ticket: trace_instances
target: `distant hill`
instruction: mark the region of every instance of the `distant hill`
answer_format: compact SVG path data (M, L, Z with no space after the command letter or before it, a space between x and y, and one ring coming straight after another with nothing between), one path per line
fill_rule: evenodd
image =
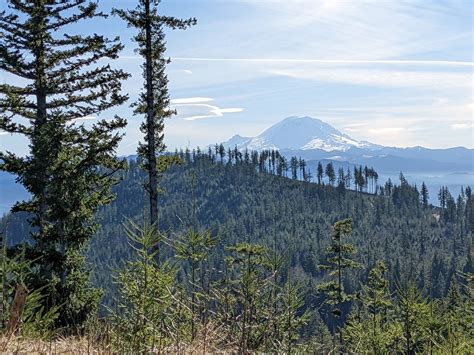
M424 180L432 191L436 191L442 186L447 185L456 195L465 186L474 181L474 149L469 149L462 147L457 147L446 149L431 149L418 146L406 148L387 147L364 141L359 141L340 131L319 119L305 116L303 117L289 117L270 127L256 137L244 137L237 135L222 144L228 148L237 148L241 150L258 150L275 149L287 157L296 156L303 158L308 162L308 167L314 172L318 161L333 161L338 166L350 167L361 165L366 165L374 167L384 179L390 178L395 179L401 171L410 177L412 182L420 185Z

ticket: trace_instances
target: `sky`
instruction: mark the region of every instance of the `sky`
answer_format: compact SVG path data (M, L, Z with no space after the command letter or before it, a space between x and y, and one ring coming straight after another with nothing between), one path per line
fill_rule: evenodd
M288 116L312 116L323 120L356 139L389 146L423 146L431 148L444 148L457 146L474 147L473 47L474 37L472 0L434 1L358 0L163 0L160 6L162 14L184 18L197 17L197 25L185 31L167 31L167 54L172 60L167 69L171 100L178 114L165 122L165 140L169 149L202 146L224 141L236 134L254 136ZM106 112L100 116L105 118L117 113L128 119L129 124L119 151L120 155L133 154L142 135L138 129L142 117L132 115L128 104L135 100L142 87L141 67L142 59L135 54L131 37L136 33L117 18L110 18L101 22L83 23L71 29L83 33L98 32L110 37L120 36L126 47L114 65L131 73L132 77L123 86L130 95L129 103L112 112ZM0 133L0 149L23 150L27 145L18 137ZM100 5L105 12L113 6L123 8L135 7L136 0L100 0ZM0 72L0 83L12 80ZM0 6L5 6L5 0L0 0Z

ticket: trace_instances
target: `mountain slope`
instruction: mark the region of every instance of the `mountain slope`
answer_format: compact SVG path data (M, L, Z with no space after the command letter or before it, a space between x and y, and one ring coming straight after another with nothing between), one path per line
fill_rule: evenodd
M353 147L371 149L378 147L368 142L360 142L341 132L330 125L318 119L312 118L307 116L303 117L295 117L289 117L269 128L259 135L252 138L247 138L239 136L235 136L224 144L229 147L237 146L241 149L256 150L272 149L285 150L303 150L320 149L326 151L345 151Z
M165 176L162 186L166 192L160 198L160 227L173 242L193 224L193 198L196 197L196 216L200 228L208 228L220 241L211 260L216 270L223 270L221 262L228 246L245 241L260 243L277 249L291 258L287 261L299 278L320 281L323 274L316 266L325 262L325 251L330 240L331 226L337 220L350 217L354 219L354 231L351 241L358 249L357 259L369 268L378 259L385 260L389 266L388 276L393 282L400 274L411 275L420 283L427 282L434 256L443 267L435 289L442 293L447 290L451 263L455 263L457 270L464 267L471 239L467 231L471 222L462 220L460 227L434 218L431 210L422 208L412 189L399 190L392 196L377 196L297 181L264 173L257 173L254 166L211 163L204 157L196 162L172 168ZM142 224L147 198L142 186L146 174L131 160L129 171L123 175L123 181L114 188L118 199L100 211L101 228L92 242L89 254L93 267L95 283L105 288L108 294L107 301L110 305L115 286L112 282L111 271L130 258L131 250L124 233L123 224L130 218ZM9 221L7 236L18 242L27 234L18 219ZM347 288L356 288L366 277L365 270L354 274ZM175 252L166 248L160 255L173 257Z
M396 180L400 171L410 176L413 182L419 185L424 181L432 191L438 191L441 186L447 186L455 194L459 193L462 187L474 181L474 149L459 147L444 149L430 149L418 146L405 148L387 147L363 141L358 141L321 120L305 116L306 117L289 117L274 125L255 137L248 138L235 135L231 140L223 143L224 146L232 149L236 147L241 150L256 150L275 149L288 158L295 156L305 159L308 163L309 169L314 172L318 161L333 161L336 165L350 168L361 165L366 165L374 167L382 178ZM432 194L432 202L435 202L436 194Z

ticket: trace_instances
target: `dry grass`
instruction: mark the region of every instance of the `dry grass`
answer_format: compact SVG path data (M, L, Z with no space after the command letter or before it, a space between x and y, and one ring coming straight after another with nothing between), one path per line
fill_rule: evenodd
M112 347L110 343L110 329L101 328L97 326L89 330L88 335L83 337L57 337L53 340L49 341L35 339L19 336L8 339L0 334L0 354L122 354L126 352L122 351L112 351ZM225 341L225 332L220 327L214 328L209 324L199 329L198 334L192 343L182 343L178 341L164 348L155 349L149 353L153 354L233 354L237 353L237 347ZM223 348L224 343L228 344Z
M6 338L0 338L0 354L114 354L107 346L100 347L89 342L87 338L70 337L53 340L49 342L35 339L27 339L20 337L10 339L5 349ZM220 349L208 343L204 343L201 339L197 339L191 344L174 345L162 350L161 352L157 351L151 353L172 354L233 354L237 351ZM115 353L120 354L120 351Z
M111 352L107 349L103 349L93 345L85 338L76 338L72 337L56 339L49 342L35 339L27 339L20 337L14 337L7 342L6 338L2 337L0 340L0 353L3 354L110 354Z

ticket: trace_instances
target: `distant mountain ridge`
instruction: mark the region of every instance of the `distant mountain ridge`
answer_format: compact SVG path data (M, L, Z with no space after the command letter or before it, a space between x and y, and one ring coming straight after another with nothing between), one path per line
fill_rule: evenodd
M443 149L431 149L418 146L406 148L388 147L371 143L366 141L359 141L340 131L322 120L306 116L302 117L293 116L284 119L267 129L256 137L244 137L236 135L229 140L223 143L224 147L262 151L268 149L278 150L287 156L292 155L301 157L307 160L314 160L321 159L358 164L371 162L378 165L389 165L393 162L393 168L397 171L409 171L422 169L426 171L474 172L474 150L462 147Z
M410 177L410 181L419 185L424 181L432 193L432 199L436 199L437 190L442 186L448 186L453 193L457 195L463 186L472 185L474 180L474 149L459 147L444 149L431 149L418 146L405 148L390 147L379 145L364 141L359 141L340 131L322 120L306 116L302 117L291 116L277 123L255 137L244 137L237 135L222 144L227 148L243 150L258 150L275 149L288 158L294 156L305 159L310 169L314 172L318 161L325 163L332 161L336 167L350 168L361 165L367 165L375 168L381 177L381 181L388 178L397 179L400 172Z
M233 137L228 141L223 144L227 146L236 146L240 149L259 150L271 149L282 150L307 150L318 149L326 151L346 151L352 148L377 149L380 146L364 141L358 141L343 133L321 120L307 116L301 117L293 116L287 118L272 126L256 137L244 137L237 135Z

